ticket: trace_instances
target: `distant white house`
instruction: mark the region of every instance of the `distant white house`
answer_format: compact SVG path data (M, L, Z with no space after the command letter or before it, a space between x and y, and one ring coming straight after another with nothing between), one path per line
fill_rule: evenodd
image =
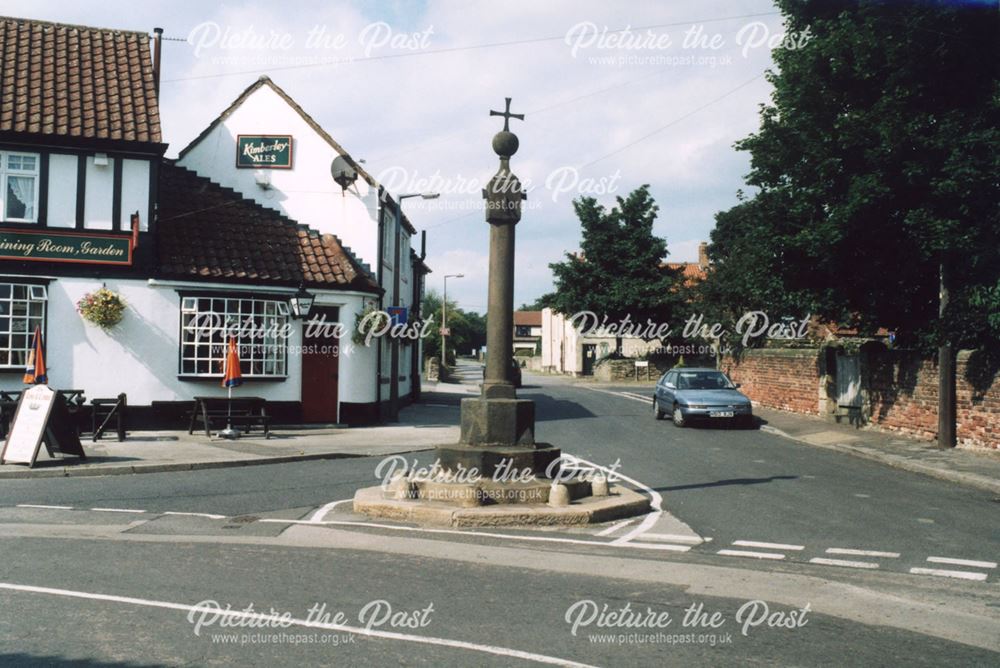
M572 321L572 316L558 313L546 307L541 314L541 331L542 369L549 372L580 376L592 375L595 362L614 351L617 339L613 336L601 336L579 331ZM681 270L686 281L692 282L703 279L708 266L707 244L702 242L699 246L699 258L698 262L667 263L668 268ZM660 341L646 341L637 337L622 337L622 352L625 357L637 357L652 351L660 346ZM586 326L580 321L577 325Z

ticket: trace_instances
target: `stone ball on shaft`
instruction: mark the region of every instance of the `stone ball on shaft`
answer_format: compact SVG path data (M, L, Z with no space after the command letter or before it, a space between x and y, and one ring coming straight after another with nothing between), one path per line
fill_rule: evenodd
M493 149L500 157L509 157L517 152L519 145L519 141L517 137L514 133L507 131L500 131L493 137L492 144Z

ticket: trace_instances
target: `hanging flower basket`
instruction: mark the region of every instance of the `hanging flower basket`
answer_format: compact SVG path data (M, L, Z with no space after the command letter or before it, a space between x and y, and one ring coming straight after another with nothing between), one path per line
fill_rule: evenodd
M369 303L362 311L357 313L355 317L355 326L352 338L353 343L360 346L365 344L367 336L370 331L378 332L388 324L389 320L388 316L385 312L378 309L377 305L373 303ZM378 315L371 315L374 313Z
M127 304L119 294L103 287L95 291L84 295L77 304L77 308L83 319L104 329L110 329L120 323L123 318Z

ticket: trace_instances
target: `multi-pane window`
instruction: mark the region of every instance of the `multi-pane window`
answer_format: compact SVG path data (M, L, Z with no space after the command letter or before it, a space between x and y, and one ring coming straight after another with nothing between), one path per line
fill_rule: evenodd
M223 373L228 340L232 336L236 338L243 375L254 377L285 377L287 373L287 331L289 327L289 308L284 300L221 297L182 297L180 375L219 376Z
M0 368L24 368L33 342L34 331L38 325L45 331L45 318L47 294L45 286L39 285L0 283Z
M7 152L0 152L0 214L0 220L12 222L37 222L39 174L39 154Z

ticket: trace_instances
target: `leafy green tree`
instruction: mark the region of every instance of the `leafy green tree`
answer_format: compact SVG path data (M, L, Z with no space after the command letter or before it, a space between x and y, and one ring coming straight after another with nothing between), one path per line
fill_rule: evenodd
M564 261L551 264L556 290L540 299L543 303L566 316L587 310L615 324L627 318L630 322L642 325L648 321L667 324L672 322L684 302L681 271L668 268L664 261L668 254L666 240L653 234L658 208L649 193L649 185L643 185L624 198L617 197L617 206L607 210L592 198L585 197L574 201L574 209L582 227L581 254L567 253ZM617 350L621 351L621 337L617 337Z
M451 334L447 337L448 357L448 364L454 364L454 351L458 350L460 354L467 354L485 344L486 336L485 318L478 313L463 311L454 300L449 299L447 309L447 324ZM435 325L432 329L433 334L423 340L423 350L425 358L440 358L441 339L438 333L442 318L442 301L440 293L432 289L425 293L421 308L421 312L424 318L433 318Z
M522 304L518 311L539 311L547 307L545 296L537 297L534 302Z
M813 35L800 49L776 48L772 102L762 108L760 131L737 144L737 149L750 151L752 168L746 183L758 190L754 197L718 215L709 253L716 266L703 292L708 301L817 314L872 334L881 326L898 332L898 342L927 351L936 346L989 346L1000 340L1000 207L1000 85L998 79L1000 16L994 3L822 1L778 0L789 31ZM941 278L950 298L943 317L939 317Z

